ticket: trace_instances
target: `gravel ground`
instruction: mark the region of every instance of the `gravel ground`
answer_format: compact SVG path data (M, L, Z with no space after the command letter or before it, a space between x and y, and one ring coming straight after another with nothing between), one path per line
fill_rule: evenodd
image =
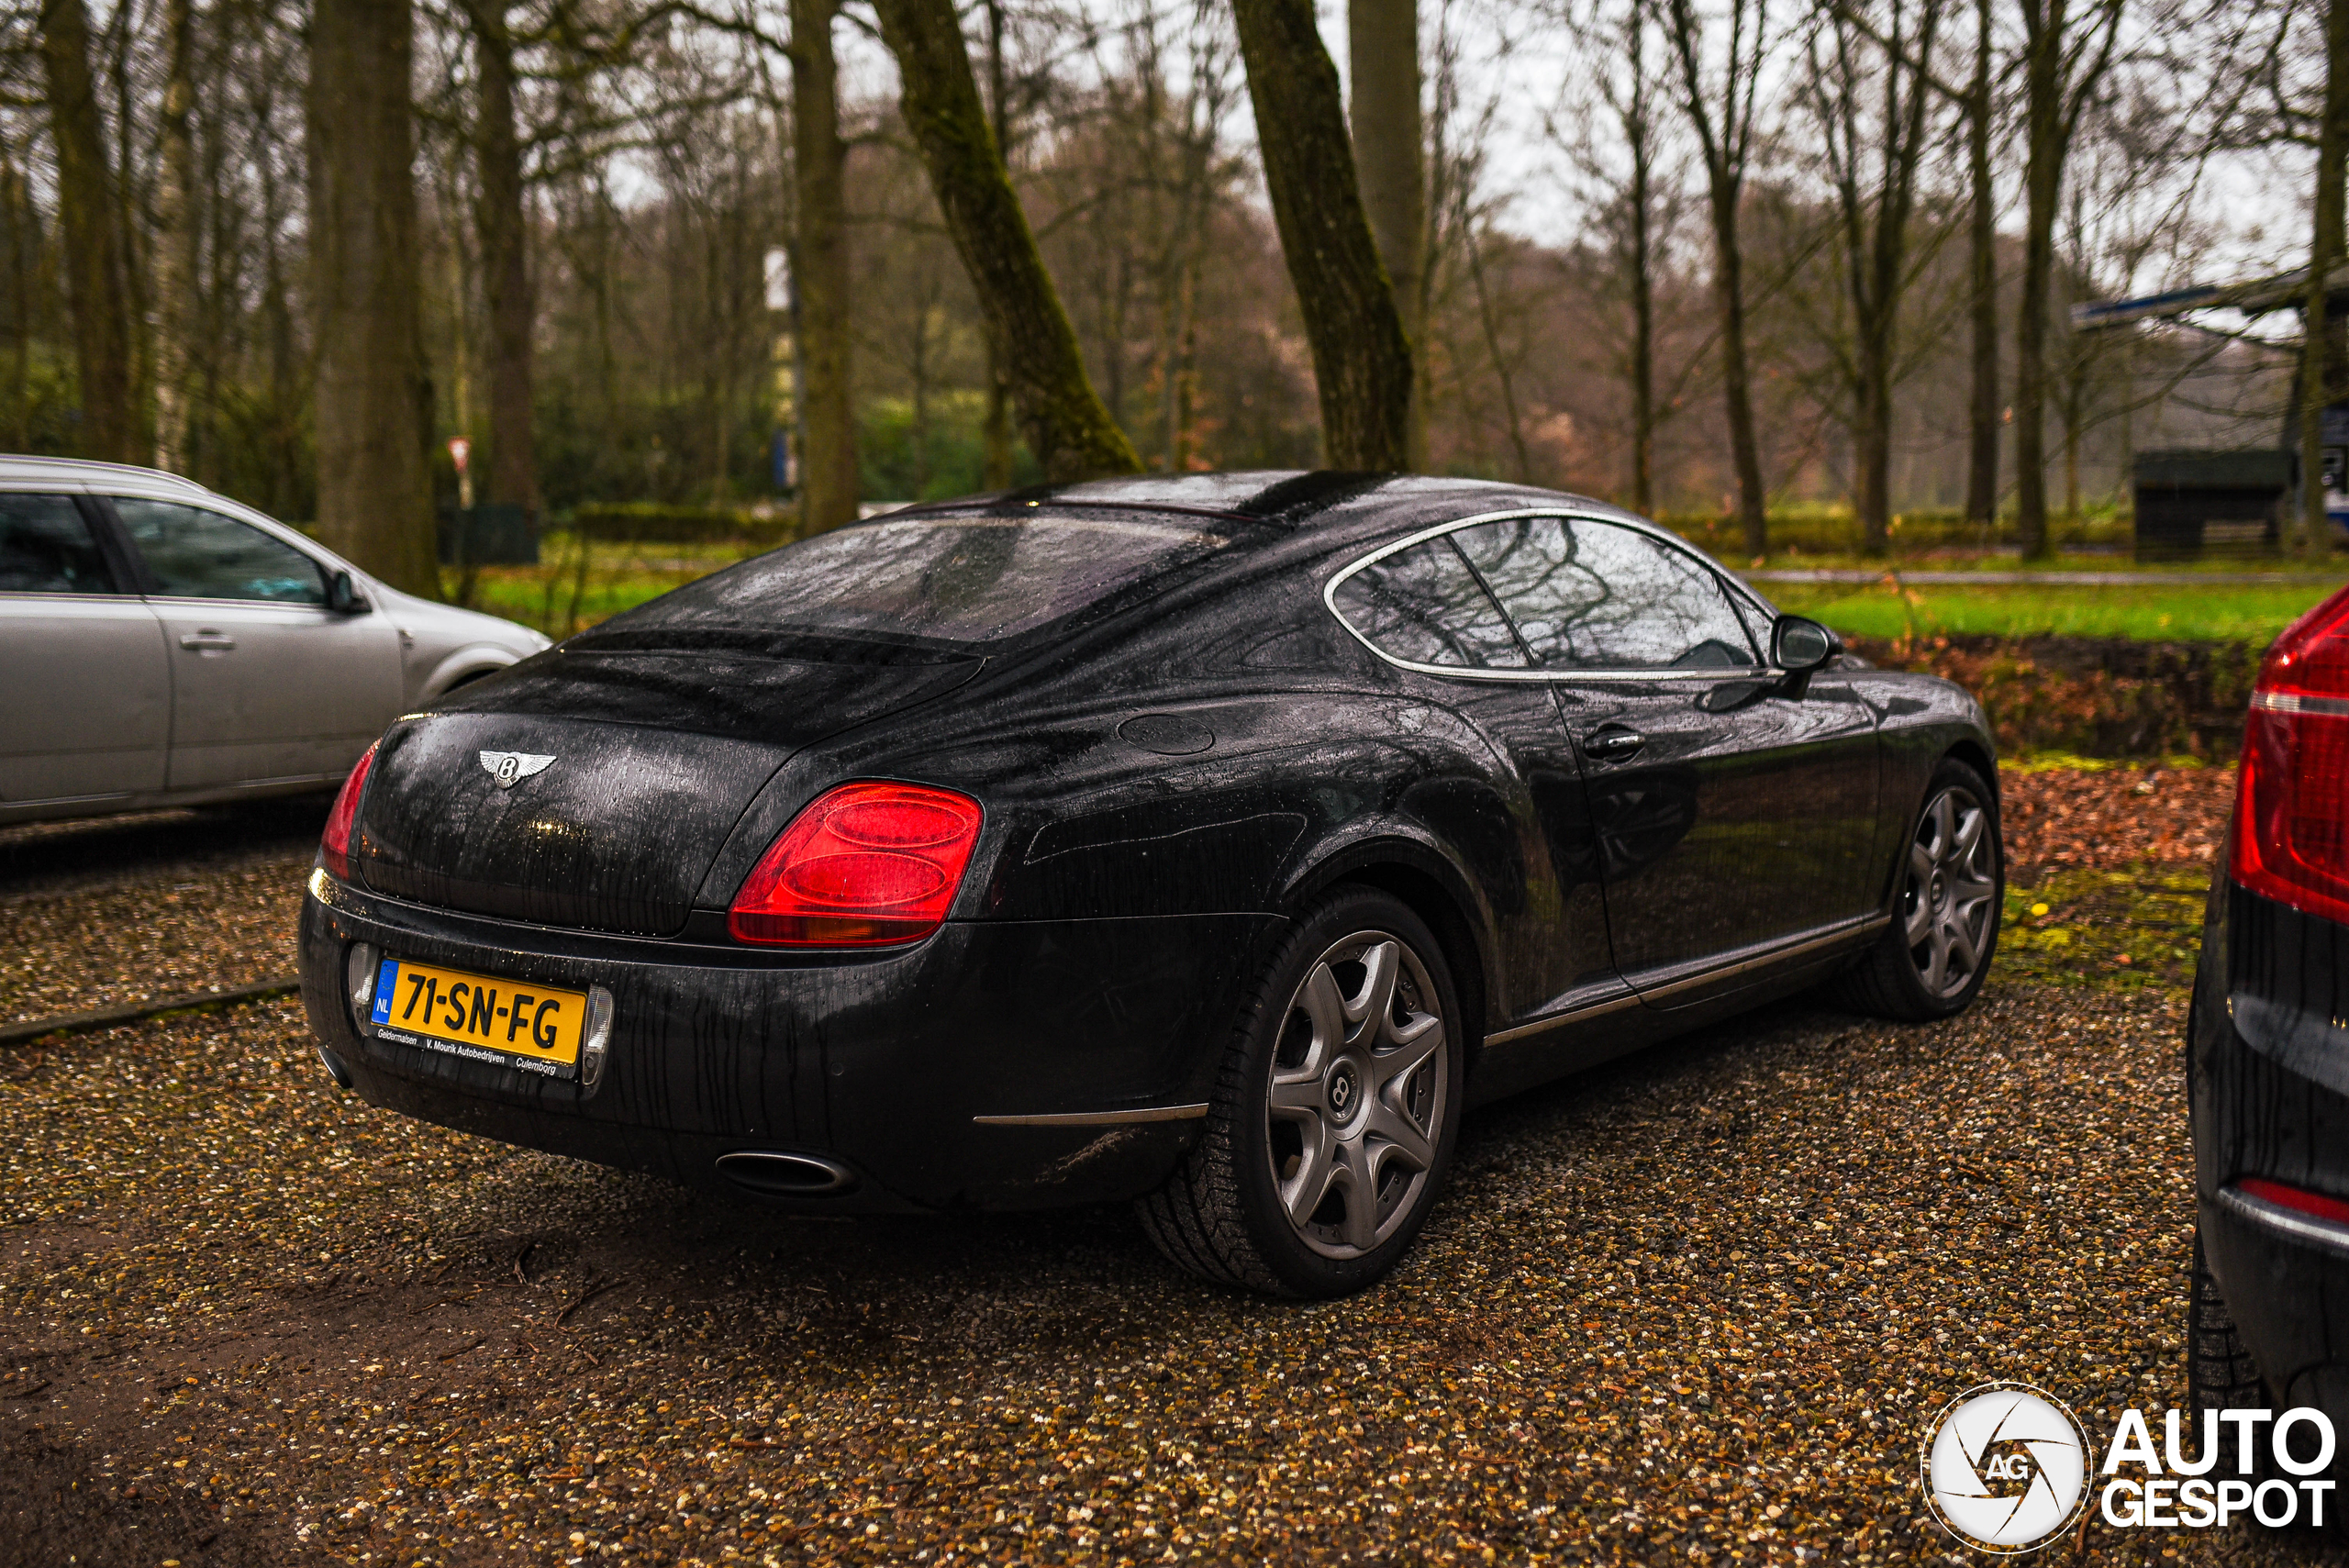
M295 962L293 936L303 877L312 860L328 806L324 798L302 797L233 810L183 811L0 828L0 1024L226 988L291 973Z
M1404 1269L1360 1298L1302 1308L1207 1288L1163 1265L1122 1211L964 1220L828 1221L779 1217L383 1115L331 1088L291 1000L174 1018L0 1054L0 1565L84 1564L1118 1562L1910 1562L1950 1557L1953 1543L1921 1518L1915 1462L1923 1422L1958 1390L1994 1376L2032 1381L2068 1399L2102 1442L2119 1409L2182 1402L2182 1301L2192 1218L2176 1047L2182 999L2140 956L2131 984L1995 984L1968 1017L1931 1029L1892 1028L1791 1003L1472 1117L1453 1188ZM0 833L0 1013L64 1011L282 972L322 804L257 817L187 814ZM2170 800L2169 775L2123 769L2008 780L2020 849L2059 869L2063 845ZM2095 1523L2049 1561L2277 1560L2305 1548L2250 1532L2119 1532ZM2154 825L2139 849L2183 872L2209 838ZM2033 938L2080 923L2054 871Z
M17 1562L448 1563L1075 1561L1888 1562L1949 1556L1951 1543L1921 1520L1915 1461L1922 1422L1956 1391L1993 1376L2032 1380L2069 1399L2101 1441L2119 1408L2182 1401L2180 1313L2191 1229L2174 994L1996 985L1968 1017L1931 1029L1886 1027L1790 1004L1472 1117L1455 1183L1414 1255L1387 1284L1346 1302L1303 1307L1234 1296L1173 1273L1119 1211L992 1219L831 1222L774 1216L391 1118L331 1090L289 1002L162 1020L0 1057L0 1526L17 1511ZM2091 1561L2271 1556L2273 1540L2092 1525L2083 1541Z

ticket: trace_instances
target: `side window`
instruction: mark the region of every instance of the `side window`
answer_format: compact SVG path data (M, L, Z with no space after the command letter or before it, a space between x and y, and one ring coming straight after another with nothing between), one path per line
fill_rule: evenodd
M1727 591L1727 595L1744 627L1750 640L1766 662L1771 643L1772 617L1743 595L1732 589Z
M71 497L58 495L0 494L0 593L39 594L113 594L117 587L83 515Z
M1544 668L1609 670L1684 667L1749 667L1757 662L1754 648L1716 574L1698 559L1628 528L1587 519L1528 518L1476 525L1454 536L1497 595Z
M1386 557L1346 576L1332 595L1338 612L1366 641L1395 659L1417 663L1455 668L1523 668L1526 661L1500 611L1447 539L1440 538Z
M112 503L157 584L157 592L164 596L256 600L308 605L325 604L325 586L319 567L307 556L239 520L200 507L117 496Z

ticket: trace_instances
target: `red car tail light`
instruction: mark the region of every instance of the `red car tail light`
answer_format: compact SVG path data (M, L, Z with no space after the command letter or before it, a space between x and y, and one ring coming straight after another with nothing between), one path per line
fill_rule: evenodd
M2343 589L2300 617L2272 646L2262 664L2248 712L2230 870L2234 881L2249 890L2309 914L2349 923L2349 588Z
M2234 1184L2241 1191L2254 1197L2336 1224L2349 1224L2349 1203L2339 1198L2259 1177L2241 1177Z
M979 803L959 793L924 786L870 781L840 785L818 797L795 817L746 878L729 912L729 930L736 940L766 946L869 946L907 942L928 935L942 922L959 887L984 817Z
M349 857L351 840L364 786L379 742L371 745L353 768L337 795L321 840L321 856L328 872L339 880L350 881Z

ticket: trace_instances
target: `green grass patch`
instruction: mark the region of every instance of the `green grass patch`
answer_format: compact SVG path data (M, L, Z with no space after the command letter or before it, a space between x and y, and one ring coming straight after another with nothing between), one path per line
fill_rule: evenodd
M1982 634L2008 637L2059 635L2155 640L2239 641L2265 647L2292 621L2340 585L2337 579L2275 585L2057 586L2038 584L1920 585L1887 582L1868 584L1768 583L1758 585L1784 611L1812 617L1848 635L1893 640Z
M442 570L443 593L450 600L529 626L559 640L768 547L734 541L616 541L581 538L569 532L550 532L541 539L541 562L536 566L479 567L469 587L455 569Z
M2203 913L2212 873L2208 866L2190 863L2147 862L2110 869L2058 871L2030 888L2009 885L1994 974L2005 980L2112 988L2190 988L2199 951Z

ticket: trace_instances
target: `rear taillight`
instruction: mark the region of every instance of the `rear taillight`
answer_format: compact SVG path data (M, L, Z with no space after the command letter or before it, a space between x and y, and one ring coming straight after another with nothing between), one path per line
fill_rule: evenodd
M371 745L351 772L337 796L322 836L320 855L326 870L338 880L350 881L350 845L365 782L376 751L376 745Z
M2258 1177L2242 1177L2234 1184L2239 1190L2251 1196L2337 1224L2349 1224L2349 1202L2326 1195Z
M2349 588L2343 588L2295 622L2274 644L2262 664L2247 718L2230 870L2235 882L2259 895L2332 920L2349 922Z
M878 781L846 784L825 793L796 816L746 878L729 912L729 930L739 940L764 945L868 946L907 942L929 935L943 921L967 866L983 820L979 803L957 792Z

